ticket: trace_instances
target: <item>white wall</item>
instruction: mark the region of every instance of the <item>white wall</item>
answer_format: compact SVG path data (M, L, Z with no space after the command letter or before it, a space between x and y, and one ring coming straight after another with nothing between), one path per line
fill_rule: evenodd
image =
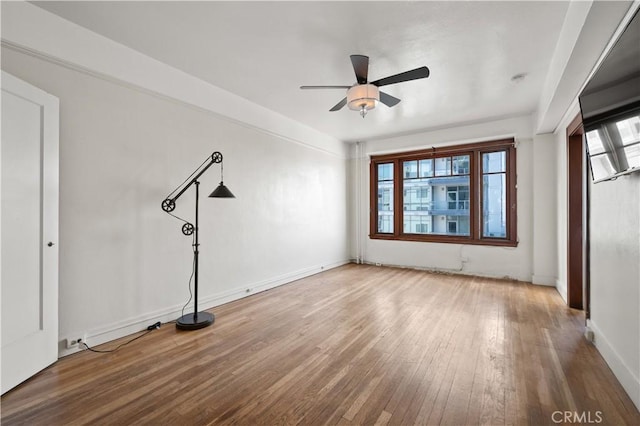
M61 106L60 171L60 340L87 334L89 344L96 344L140 330L150 323L175 319L188 296L187 284L191 271L191 240L180 233L181 223L160 210L160 201L216 149L225 155L225 181L237 196L237 200L213 200L205 197L220 179L216 165L202 178L201 224L200 306L204 309L347 262L346 146L340 141L205 82L25 2L2 2L2 68L60 98ZM180 198L176 213L193 219L193 189Z
M136 331L155 321L175 319L189 295L187 285L191 271L191 239L182 235L180 222L161 211L160 202L216 149L224 154L225 182L238 199L210 199L206 197L219 181L219 167L215 164L202 178L200 208L201 249L200 300L203 309L347 262L346 159L339 155L328 153L221 118L214 114L62 66L10 49L2 48L2 69L60 98L60 339L87 333L89 344L95 344ZM180 198L175 213L193 221L194 189Z
M556 220L557 198L556 192L557 184L555 139L553 134L534 135L532 160L533 166L532 192L533 197L532 228L532 277L531 281L536 284L556 286L558 265L557 234L557 224Z
M100 76L111 81L122 82L168 98L179 100L228 118L244 126L252 127L315 147L321 150L344 154L345 148L342 142L334 138L202 80L98 34L24 1L3 1L1 5L1 28L3 44L27 51L31 54L41 55L53 61Z
M555 220L557 229L555 246L557 254L557 259L556 288L566 304L568 300L567 287L567 265L568 229L567 225L568 217L568 203L567 146L566 129L580 111L576 100L564 117L554 135L554 152L556 175L556 180L555 184L556 188L556 207Z
M367 262L438 270L493 277L504 277L550 285L555 284L555 221L552 213L555 207L555 191L551 184L554 178L553 142L551 137L533 137L531 127L532 117L525 116L387 139L362 142L361 160L366 165L360 168L361 182L360 218L356 217L357 205L352 206L351 224L360 231L354 238L361 240L361 251L351 245L351 258L360 258ZM517 247L505 247L379 240L369 239L369 171L368 164L371 155L392 152L407 151L429 147L497 139L514 136L517 142L518 228L519 243ZM352 147L351 174L357 175L357 152ZM533 259L534 247L536 252L547 254L534 263ZM534 226L538 238L534 238Z
M594 343L640 410L640 172L610 181L590 185L590 218L589 222L590 236L591 319L589 324L595 335Z

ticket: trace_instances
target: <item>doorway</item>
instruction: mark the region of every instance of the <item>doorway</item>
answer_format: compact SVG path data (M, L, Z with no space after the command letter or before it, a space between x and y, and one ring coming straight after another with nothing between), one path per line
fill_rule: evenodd
M585 244L586 240L585 225L586 173L584 131L581 115L579 113L567 128L567 180L568 201L567 213L568 220L567 229L567 299L569 306L576 309L586 309L588 319L588 289L585 285L586 280L585 267Z

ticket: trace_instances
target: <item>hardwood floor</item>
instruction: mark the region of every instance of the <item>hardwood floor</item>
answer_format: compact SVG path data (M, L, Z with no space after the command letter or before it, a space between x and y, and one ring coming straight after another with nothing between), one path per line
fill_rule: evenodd
M66 357L2 397L2 424L52 425L85 424L99 425L144 424L198 425L203 424L339 424L343 425L482 424L555 424L567 410L602 424L640 424L640 415L595 348L583 339L583 313L566 307L555 289L508 281L428 273L420 271L351 264L215 308L216 324L198 331L178 331L170 323L114 353L100 354L87 351ZM113 342L98 348L106 349L119 343Z

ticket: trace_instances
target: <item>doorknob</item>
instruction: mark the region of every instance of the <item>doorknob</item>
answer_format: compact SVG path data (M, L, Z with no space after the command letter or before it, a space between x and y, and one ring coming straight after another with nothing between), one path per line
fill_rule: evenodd
M48 242L48 247L50 247L54 246L55 243L51 242Z

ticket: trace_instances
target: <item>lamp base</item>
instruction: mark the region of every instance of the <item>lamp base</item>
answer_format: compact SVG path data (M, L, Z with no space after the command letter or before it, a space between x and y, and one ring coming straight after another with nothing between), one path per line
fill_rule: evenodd
M176 328L183 330L194 330L203 328L208 326L214 323L215 318L213 314L206 312L198 312L184 315L176 320Z

